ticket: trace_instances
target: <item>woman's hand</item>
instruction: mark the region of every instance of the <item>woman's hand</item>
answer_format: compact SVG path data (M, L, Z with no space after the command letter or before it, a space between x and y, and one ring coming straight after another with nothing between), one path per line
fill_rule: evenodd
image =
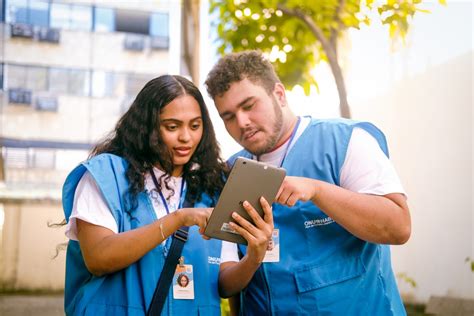
M199 231L203 238L210 239L203 235L206 226L210 215L212 211L212 208L184 208L178 210L177 213L179 217L182 224L181 226L191 226L195 225L199 226Z

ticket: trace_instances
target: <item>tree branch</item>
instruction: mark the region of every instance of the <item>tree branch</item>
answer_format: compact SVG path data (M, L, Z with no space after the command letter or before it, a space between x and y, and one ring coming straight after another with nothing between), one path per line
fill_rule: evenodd
M335 79L339 96L341 116L349 119L351 116L350 110L347 99L347 93L342 72L338 62L336 47L337 41L335 40L334 45L325 36L320 27L315 24L311 17L297 8L291 9L282 4L278 4L277 8L287 15L296 17L303 21L321 44L324 51L327 57L333 74Z
M339 0L339 3L334 16L334 20L336 21L338 25L338 29L333 28L331 29L330 42L335 51L337 56L337 38L342 22L340 16L343 9L345 5L346 0Z
M295 8L296 9L291 9L281 4L277 4L277 8L287 15L296 17L303 21L309 28L314 35L321 44L329 60L337 60L337 56L334 47L332 47L331 43L325 36L323 32L320 27L315 24L311 17L306 14L299 9Z

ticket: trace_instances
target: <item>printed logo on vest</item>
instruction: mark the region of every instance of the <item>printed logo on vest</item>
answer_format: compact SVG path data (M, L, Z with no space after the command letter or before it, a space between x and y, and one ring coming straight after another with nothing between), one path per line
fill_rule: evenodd
M211 264L215 264L219 265L221 262L221 258L217 257L208 256L208 263Z
M327 218L316 219L305 221L304 224L306 229L319 226L323 226L328 225L334 223L334 220L330 217L325 217Z

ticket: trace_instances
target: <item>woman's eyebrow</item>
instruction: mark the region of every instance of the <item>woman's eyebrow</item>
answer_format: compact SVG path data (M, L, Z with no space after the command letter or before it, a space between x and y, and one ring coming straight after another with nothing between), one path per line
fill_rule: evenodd
M166 119L162 119L161 122L174 122L181 123L184 121L174 118L168 118ZM191 119L190 120L190 121L194 121L200 119L202 120L202 116L197 116Z

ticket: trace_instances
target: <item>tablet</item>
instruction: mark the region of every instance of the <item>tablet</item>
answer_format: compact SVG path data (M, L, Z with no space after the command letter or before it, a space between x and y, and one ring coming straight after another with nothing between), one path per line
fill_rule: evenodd
M217 203L209 218L204 234L209 237L247 245L247 241L239 234L230 227L229 222L233 220L231 215L234 211L252 223L253 221L248 214L242 204L246 199L256 210L263 217L263 210L259 201L262 195L271 205L273 202L286 174L284 169L271 166L261 162L240 157L235 161L228 178Z

